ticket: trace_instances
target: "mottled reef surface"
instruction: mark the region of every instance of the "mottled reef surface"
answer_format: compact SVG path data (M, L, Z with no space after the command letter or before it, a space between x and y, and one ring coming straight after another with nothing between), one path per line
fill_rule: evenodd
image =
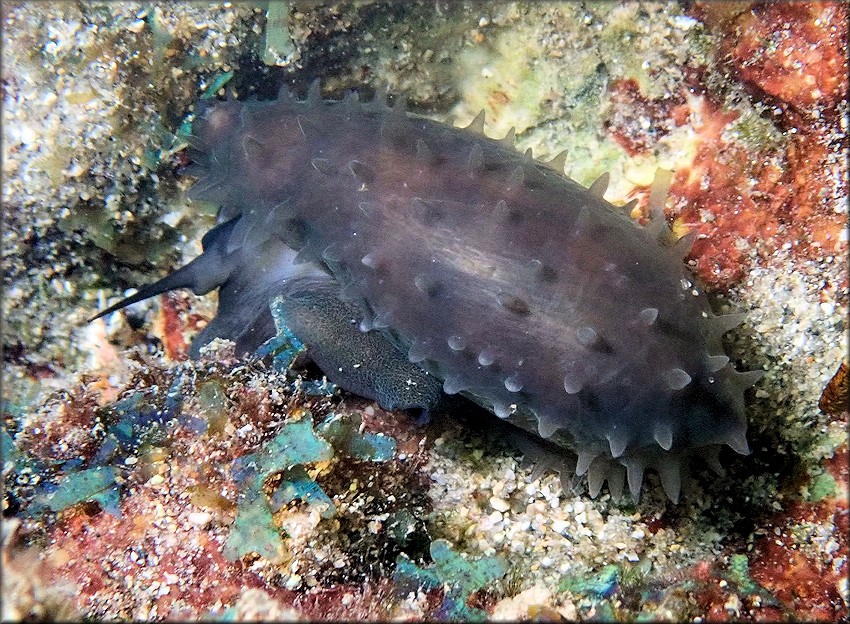
M436 2L333 3L3 3L3 618L266 619L485 619L848 620L847 276L847 3L501 3ZM196 363L185 358L187 341L214 314L214 295L171 294L89 324L87 318L133 286L152 281L200 253L200 237L214 222L215 207L190 203L183 194L193 179L181 173L195 104L201 97L271 98L283 84L301 93L318 77L328 98L356 88L366 97L383 90L406 97L413 112L461 126L485 109L488 135L499 138L515 126L518 148L547 160L566 149L566 173L585 185L610 171L609 201L640 200L632 215L642 221L650 182L658 166L676 171L666 214L676 233L698 233L689 261L714 295L716 312L745 311L747 321L730 335L730 351L743 367L766 372L749 396L750 457L721 454L725 477L696 466L677 506L667 501L653 474L639 503L562 489L556 474L531 474L516 451L494 442L486 424L439 419L424 426L325 384L284 331L264 359L236 360L228 343L213 344Z

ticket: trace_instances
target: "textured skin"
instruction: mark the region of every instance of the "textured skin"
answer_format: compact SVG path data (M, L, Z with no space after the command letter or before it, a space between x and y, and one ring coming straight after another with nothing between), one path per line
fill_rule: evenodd
M228 228L204 254L220 258L209 266L224 294L214 329L201 338L239 335L239 325L265 331L256 303L276 290L286 293L308 273L322 284L320 298L337 296L360 326L442 381L444 392L466 396L514 424L570 450L554 466L588 474L590 494L597 495L605 478L616 495L627 478L632 495L638 497L645 467L657 470L670 499L678 499L680 458L725 444L747 454L743 392L758 376L735 371L724 354L720 337L741 319L714 316L705 295L682 263L688 244L670 245L662 208L666 188L662 181L653 190L654 221L644 229L603 199L605 180L588 190L549 166L515 152L510 136L500 142L483 137L483 116L464 130L413 117L380 101L362 105L352 96L341 102L322 101L315 86L303 103L285 92L274 102L216 103L196 124L199 181L190 193L193 198L221 202L219 221ZM327 358L321 366L330 379L353 391L393 403L392 380L400 377L379 358L360 357L376 381L371 390L335 371L334 357L343 359L345 328L339 326L337 345L328 344L334 331L314 333L313 345ZM132 300L183 285L196 288L204 267L193 279L150 286ZM250 305L232 291L249 283ZM294 335L310 333L310 314ZM437 404L430 394L423 408Z
M305 344L310 345L310 358L332 379L341 380L347 391L376 400L387 410L414 410L419 417L427 418L429 412L447 407L447 398L442 392L442 381L411 362L378 331L361 332L358 325L359 312L356 306L338 299L339 286L326 280L319 282L311 280L301 282L280 301L287 328Z

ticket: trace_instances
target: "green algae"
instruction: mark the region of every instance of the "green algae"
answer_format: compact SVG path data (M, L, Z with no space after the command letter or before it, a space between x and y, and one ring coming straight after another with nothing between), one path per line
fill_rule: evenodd
M329 460L333 454L333 449L326 441L316 435L313 429L310 412L306 412L300 420L286 423L278 435L268 442L257 452L238 458L234 463L234 475L239 481L248 482L259 489L265 479L274 474L288 469L295 465Z
M293 392L301 392L309 396L317 396L330 397L337 393L339 387L335 384L331 382L324 377L320 380L315 380L305 379L298 377L291 385Z
M246 555L255 553L273 562L282 562L286 556L286 550L279 530L274 521L267 497L258 489L252 489L244 494L243 499L239 506L237 515L223 550L223 554L229 561L237 560Z
M234 75L234 71L228 71L216 77L204 88L200 97L202 99L212 99L220 89L232 79Z
M749 564L749 560L746 554L733 554L730 558L728 569L722 576L737 589L737 591L748 596L759 596L763 604L767 605L776 606L780 604L776 597L768 590L753 579L750 574Z
M321 434L337 449L351 457L359 460L384 462L390 460L395 454L396 444L394 439L381 433L361 432L362 417L355 413L345 418L332 412L327 419L317 427Z
M267 65L281 66L289 64L294 58L297 52L288 26L289 14L289 3L281 0L270 0L266 14L266 24L262 58L263 62Z
M286 423L278 435L261 447L259 451L239 458L233 462L232 471L235 479L247 487L240 499L236 519L227 540L224 553L229 560L236 560L249 553L256 553L274 562L283 561L285 548L279 531L272 516L272 505L276 509L296 498L307 498L309 503L334 506L318 485L314 483L300 465L331 459L333 452L331 446L313 431L311 414L305 411L300 420ZM263 484L268 477L283 472L284 481L273 496L271 503L263 491ZM293 480L287 481L287 476Z
M103 441L90 462L89 468L67 474L59 484L58 492L65 492L58 500L73 499L74 495L85 497L75 501L96 500L106 510L117 515L117 508L120 492L118 487L111 488L106 484L110 478L114 481L116 473L112 466L123 465L123 460L133 453L145 458L149 449L169 445L169 421L178 416L182 406L182 376L177 375L159 401L154 401L159 393L155 387L152 393L138 392L116 403L107 410L115 421L108 427ZM102 480L103 484L96 495L87 495L87 491L97 487ZM51 502L50 507L55 512L57 503ZM191 425L191 417L185 421ZM57 500L55 493L51 501Z
M599 599L608 597L613 594L617 587L620 570L618 565L609 564L605 566L599 571L588 576L570 576L563 579L559 586L559 592L568 592L579 595Z
M58 221L57 226L62 233L70 235L77 231L84 231L88 240L98 247L109 252L114 252L116 243L116 233L114 229L114 222L110 214L98 208L81 206L70 212L68 216Z
M492 44L462 51L458 61L465 79L460 85L469 112L485 110L488 116L488 130L494 136L503 136L513 125L520 134L538 122L539 112L550 86L535 65L530 64L526 55L516 53L516 42L511 38L499 37ZM525 46L533 45L531 40L526 40ZM534 50L533 56L539 55L539 50Z
M167 445L170 434L170 421L181 414L183 397L182 392L183 378L178 374L172 381L165 393L161 393L158 386L143 392L136 392L114 404L106 410L113 422L107 429L104 441L92 461L96 464L105 464L116 456L120 459L133 452L145 447ZM196 427L196 418L190 414L185 414L184 423Z
M401 509L390 514L385 522L385 526L394 541L403 546L407 544L416 530L418 519L406 509Z
M288 328L283 299L277 296L270 304L272 314L277 332L276 336L266 342L257 349L256 354L260 357L273 355L273 365L277 370L285 371L290 368L298 355L305 350L304 346Z
M166 52L169 46L174 40L174 36L166 27L163 22L161 12L158 7L154 7L144 18L152 36L153 48L153 55L155 63L161 63L165 58Z
M320 515L324 518L332 518L336 513L336 507L333 502L319 485L309 475L303 466L298 465L282 474L283 481L271 496L270 503L272 512L276 512L291 501L299 499L320 510Z
M272 356L272 364L275 369L282 372L288 372L300 354L307 349L290 330L284 308L283 298L277 297L269 304L277 332L276 335L260 346L255 352L257 356L262 357ZM298 377L291 384L291 389L294 393L301 392L311 396L331 396L337 392L338 386L324 378L320 380L309 380Z
M232 464L231 473L236 482L244 487L237 508L237 517L227 541L225 556L233 561L253 552L272 561L281 561L285 551L284 539L285 527L278 528L273 516L292 501L299 500L318 511L322 518L328 519L336 516L337 508L332 499L310 475L304 466L318 462L330 460L337 452L361 461L386 462L395 452L395 441L387 436L359 431L363 419L357 414L345 417L332 414L320 425L313 428L311 412L303 411L299 420L287 422L276 436L261 446L258 451L238 458ZM264 492L265 482L273 476L281 480L269 497ZM404 525L404 538L409 532Z
M0 431L0 452L3 462L3 474L14 470L21 457L20 453L15 445L13 440L4 427Z
M117 517L121 516L119 505L122 493L121 470L127 467L126 459L133 455L142 460L137 466L144 467L148 463L144 460L148 450L169 444L171 424L180 414L182 406L182 375L177 375L163 394L155 387L146 392L137 392L103 409L97 418L97 428L104 427L101 443L89 458L81 457L70 459L49 459L42 461L17 448L13 439L4 429L2 439L5 472L12 472L18 481L24 478L33 488L30 501L24 504L24 514L36 518L48 511L59 512L83 502L97 501L101 508ZM192 425L191 418L183 418L183 424Z
M757 153L765 153L781 147L786 140L782 133L773 122L759 114L758 110L748 110L729 124L725 133L738 140L749 151Z
M347 446L347 450L350 455L358 459L365 460L382 462L389 461L394 455L396 447L395 441L391 438L381 433L364 432L364 433L351 437Z
M444 591L443 602L436 615L442 621L486 621L486 612L466 605L469 597L505 575L507 571L504 561L497 557L466 558L453 550L449 542L441 538L431 543L430 552L434 567L423 568L415 564L405 555L399 555L393 579L402 591L411 591L419 587L425 592L443 587Z
M730 580L736 584L741 590L747 593L754 593L761 587L750 577L749 570L749 563L747 555L743 554L733 554L730 558L728 573Z
M46 506L52 511L57 512L62 511L82 502L94 501L100 504L103 509L116 516L120 517L118 506L120 492L116 480L115 470L110 467L98 466L68 475L51 495L46 499Z
M807 490L808 493L807 500L815 503L829 497L834 496L837 490L837 483L834 477L829 472L823 472L813 478Z

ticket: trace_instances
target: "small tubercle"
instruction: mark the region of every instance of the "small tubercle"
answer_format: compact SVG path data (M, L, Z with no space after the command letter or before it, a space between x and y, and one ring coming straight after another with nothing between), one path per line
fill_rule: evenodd
M651 187L650 195L648 203L650 212L650 221L646 227L647 232L653 237L657 239L665 239L670 235L670 230L667 224L664 211L664 206L668 197L670 184L673 176L673 172L668 170L657 169Z
M424 273L419 273L414 278L414 284L419 291L429 296L433 296L437 291L439 287L439 282L436 278Z
M579 380L569 376L565 376L564 381L564 387L567 394L573 395L577 394L581 391L583 387L583 383Z
M628 437L617 432L611 432L605 436L609 443L611 455L613 458L617 458L623 455L628 445Z
M608 188L610 180L610 174L606 172L598 177L591 185L588 189L590 193L601 199L604 195Z
M642 484L644 470L644 466L637 460L633 460L626 462L627 478L630 492L634 500L638 500Z
M524 185L525 179L525 172L523 166L515 167L508 177L506 188L508 192L516 191Z
M559 425L555 419L547 418L542 416L538 416L538 432L541 438L547 439L551 437L559 427Z
M429 163L434 164L436 160L435 154L423 139L419 138L416 142L416 154L417 158Z
M504 379L504 385L506 389L510 392L514 393L519 392L522 390L523 385L518 375L516 373Z
M732 432L728 434L724 440L725 443L736 452L742 455L749 455L751 451L748 445L744 432L740 431L741 432Z
M408 348L408 360L412 363L418 363L427 359L430 354L430 345L423 342L415 342Z
M658 316L659 311L658 308L651 307L645 308L639 313L639 317L642 323L648 326L654 324Z
M576 332L576 336L579 343L584 346L589 346L593 344L597 341L598 337L597 332L593 328L585 326L580 328Z
M673 441L673 436L670 427L664 424L656 424L653 434L655 440L661 448L668 452L671 449Z
M594 459L598 456L598 453L591 451L579 451L577 455L578 455L577 463L575 471L577 476L582 476L587 472Z
M447 341L448 346L454 351L463 351L466 347L466 341L462 336L458 335L454 335L449 337Z
M707 356L705 360L706 364L706 367L709 372L716 372L722 369L728 364L730 360L728 356L724 355L717 355L713 356Z
M566 163L567 156L568 152L567 150L563 150L555 155L550 161L546 162L547 166L559 173L564 174Z
M509 417L512 413L513 410L506 404L497 402L493 404L493 411L496 416L502 419Z
M674 457L667 457L657 468L658 475L665 493L674 504L678 503L681 485L680 466L679 460Z
M484 134L485 122L485 112L483 108L472 120L465 128L472 131L482 135Z
M672 368L664 371L663 375L664 381L671 390L680 390L686 387L693 380L687 372L680 368Z
M478 172L483 167L484 161L484 155L483 148L476 143L470 151L468 162L470 173Z
M443 389L446 394L453 395L465 390L467 386L460 377L449 375L443 380Z
M479 353L477 358L478 362L481 366L489 366L493 364L495 360L493 353L489 349L484 349Z

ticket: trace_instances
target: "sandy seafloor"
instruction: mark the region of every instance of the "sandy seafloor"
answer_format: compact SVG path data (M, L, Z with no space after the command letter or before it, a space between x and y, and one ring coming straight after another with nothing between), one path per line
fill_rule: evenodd
M3 619L243 619L822 620L848 620L847 381L839 372L847 345L847 4L452 2L413 3L3 3ZM489 136L500 137L515 126L518 147L546 160L566 149L566 173L586 186L607 170L613 180L605 198L616 204L643 199L658 166L676 171L666 215L675 233L698 232L689 261L715 298L715 312L745 311L745 322L729 334L729 354L742 368L766 371L748 396L750 456L723 451L724 477L695 465L677 506L666 499L655 474L648 474L640 502L562 489L557 474L532 475L517 452L487 440L475 425L439 420L424 426L343 392L323 392L314 371L279 371L268 361L238 361L219 343L195 363L185 356L189 339L215 313L215 295L169 294L90 324L85 319L133 286L152 281L200 253L200 237L214 222L214 207L188 202L184 136L199 97L272 97L283 83L302 94L317 77L327 98L355 88L369 98L376 89L406 96L413 112L461 125L485 109ZM239 477L237 456L265 457L259 485Z

